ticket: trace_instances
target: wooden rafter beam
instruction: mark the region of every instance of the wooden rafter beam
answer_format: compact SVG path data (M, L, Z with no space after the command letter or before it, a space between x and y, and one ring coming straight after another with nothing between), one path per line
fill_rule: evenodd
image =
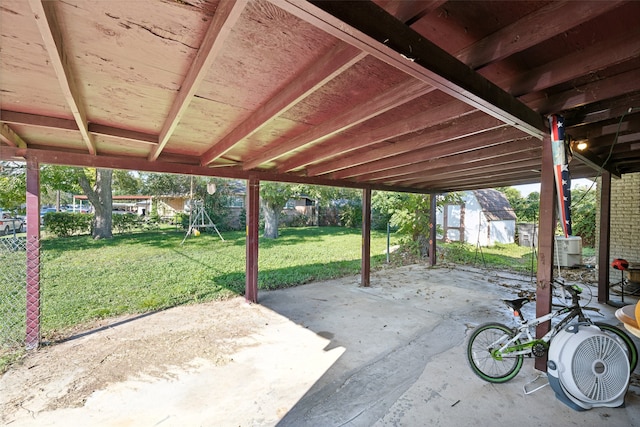
M275 159L293 150L315 143L359 124L369 119L426 94L434 90L434 88L414 79L409 79L390 88L373 98L306 131L296 137L275 146L258 155L243 165L243 169L248 170Z
M256 132L267 122L290 108L347 69L364 58L368 54L344 42L339 42L329 52L301 73L281 91L257 110L243 122L204 153L201 162L203 166L209 164L224 154L240 141ZM412 22L421 16L434 10L442 4L445 0L437 0L426 3L420 2L404 2L395 4L392 13L396 18L404 22ZM295 169L295 166L287 169L280 168L280 172Z
M424 189L434 187L442 187L452 184L458 186L475 184L477 190L477 184L479 179L486 180L498 182L505 180L520 179L524 175L523 170L518 170L506 172L496 171L479 174L464 174L459 179L453 180L449 177L429 181L423 180L393 185L410 185L416 188L420 188ZM540 161L535 163L539 165ZM503 186L502 184L498 184L498 186Z
M41 127L64 130L78 131L77 123L73 120L65 119L54 117L18 112L7 110L0 110L0 116L2 121L8 123L21 125Z
M26 148L27 146L26 142L17 134L5 123L1 123L0 128L0 140L11 146L21 148Z
M139 157L120 157L105 155L96 156L78 152L58 151L29 148L20 148L10 146L0 149L0 160L13 160L31 158L42 164L48 164L130 170L151 172L207 176L236 179L247 179L255 177L262 181L267 181L308 184L352 188L369 188L373 190L405 192L413 192L414 190L407 188L382 185L371 185L347 181L340 181L322 178L256 171L247 172L239 168L216 168L204 167L197 164L190 164L162 161L152 161Z
M540 165L540 152L537 152L537 158L527 157L523 155L517 156L509 156L461 165L444 169L426 169L423 171L407 175L392 176L382 181L386 183L392 182L396 184L401 182L407 185L411 185L420 183L425 184L445 180L458 181L461 179L475 178L476 180L493 173L510 173L515 171L530 170L535 167Z
M471 168L487 166L497 163L509 161L519 161L525 158L534 158L539 157L540 145L539 141L529 136L523 139L506 141L500 144L466 152L459 154L422 161L414 161L410 163L399 161L397 167L379 170L357 176L357 181L380 181L396 176L419 174L444 173L449 170L467 167ZM430 151L425 148L425 152Z
M626 2L621 1L593 2L555 1L544 7L501 29L471 45L456 54L458 59L474 69L503 59L565 32L614 8Z
M605 170L611 173L611 176L617 178L621 178L620 172L614 167L609 164L605 164L605 160L604 160L592 153L588 149L580 152L576 151L573 152L573 157L591 168L595 171Z
M333 173L329 176L336 179L341 178L353 177L364 174L398 167L404 165L424 161L428 161L449 156L459 155L464 152L476 150L480 146L484 147L502 144L523 137L523 133L515 128L504 126L496 130L466 137L455 141L455 143L439 144L432 146L428 146L415 151L377 160L374 159L366 163L353 167L348 167L343 170Z
M149 162L156 160L168 142L213 62L222 49L223 45L246 6L248 0L229 0L219 2L214 16L193 62L184 79L161 130L158 141L158 145L153 148L148 157Z
M340 134L316 146L313 152L304 152L293 156L285 161L279 166L278 170L284 172L292 170L341 155L345 155L349 152L367 147L380 142L424 129L471 114L476 111L473 107L455 100L445 104L419 113L402 121L393 121L387 125L358 134Z
M582 139L594 140L604 136L614 136L617 134L621 137L630 132L640 131L640 115L625 115L623 116L619 116L618 120L602 123L588 124L583 126L565 129L565 134L571 136L573 140ZM608 146L613 141L606 141Z
M539 171L536 175L535 173L525 175L518 177L503 177L496 180L491 180L483 181L484 188L491 188L512 186L536 183L540 183L540 174ZM458 184L450 185L453 183L448 183L441 186L432 185L424 187L422 191L445 193L457 191L473 190L477 190L478 186L476 181L475 185L472 183Z
M465 121L463 130L454 121L445 127L439 127L432 129L428 129L423 133L395 143L389 143L377 148L364 151L357 151L347 156L317 165L307 168L308 175L319 175L334 172L333 176L339 176L343 178L351 176L354 167L382 159L407 153L427 147L432 147L505 126L500 121L481 112L476 112L473 116L469 116ZM336 172L342 169L347 169L344 173Z
M561 113L562 111L580 107L584 105L605 100L606 99L619 97L637 90L637 82L640 81L640 68L639 68L610 77L592 82L549 97L542 96L538 99L527 103L530 107L543 114Z
M587 20L606 12L624 2L617 1L597 4L578 2L554 3L529 15L500 31L494 33L457 53L456 57L467 65L476 69L518 52L580 24ZM584 68L583 63L589 56L579 52L566 60L556 61L558 66L551 70L546 66L528 73L524 80L521 75L513 82L506 82L519 90L526 86L539 90L563 82L580 75ZM600 44L590 49L598 49L599 55L595 56L600 66L604 67L636 56L639 45L631 33L623 40L615 40L614 43ZM327 149L319 147L312 153L306 152L298 154L284 162L277 170L283 172L290 171L336 155L343 154L339 150L342 145L332 140L325 143ZM503 37L516 28L520 37L512 43L505 44ZM362 138L354 138L356 145L365 144ZM439 5L432 4L428 10L432 10ZM414 4L407 1L407 7ZM346 152L359 147L349 148ZM395 134L388 137L399 136Z
M345 43L340 42L326 54L300 74L291 82L228 134L212 146L202 157L201 164L205 166L223 155L238 142L256 132L273 118L284 112L332 79L365 57L365 53Z
M78 131L77 124L73 120L63 119L52 117L4 110L0 110L1 121L9 123L28 126L41 127L52 129ZM93 123L89 123L88 130L89 134L100 135L120 139L124 139L135 142L148 145L157 145L158 136L150 134Z
M586 68L593 73L599 70L603 70L618 64L640 57L640 26L616 38L609 39L564 56L537 68L530 70L526 73L516 76L513 81L501 82L500 86L505 88L510 93L515 96L519 96L529 93L543 90L553 86L579 78L584 75ZM576 4L583 4L583 2L572 2Z
M336 37L359 48L373 56L442 91L499 119L504 123L514 126L540 139L547 131L543 117L506 92L471 69L466 65L420 35L373 3L362 1L351 2L335 1L321 1L288 0L281 2L276 2L278 6Z
M75 121L90 154L96 155L96 145L88 130L88 121L82 99L70 61L70 57L66 51L61 29L56 17L55 7L57 2L34 0L28 0L46 49L61 87L64 98L71 111Z
M634 107L640 108L640 93L635 94L627 94L617 99L609 99L572 110L572 111L565 113L565 126L570 134L581 127L590 124L615 119L635 111Z

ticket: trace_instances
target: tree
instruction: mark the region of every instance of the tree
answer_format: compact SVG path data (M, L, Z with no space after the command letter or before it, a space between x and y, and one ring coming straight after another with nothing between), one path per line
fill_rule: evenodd
M572 204L571 208L572 224L572 230L573 234L582 238L583 246L591 247L595 246L596 217L596 210L597 206L596 199L596 192L581 186L572 190Z
M0 162L0 188L3 188L0 192L0 207L10 210L15 210L25 203L26 197L26 188L25 169L24 164L13 162Z
M135 172L124 170L114 170L112 184L114 195L136 195L141 194L142 186L143 184L139 174Z
M380 211L381 215L387 216L392 226L397 227L399 233L409 236L419 252L420 256L426 256L428 253L428 244L430 232L430 218L431 214L430 209L430 196L425 194L386 193L376 192L372 196L372 207ZM438 207L448 203L460 203L460 193L448 193L438 197L437 202Z
M528 194L526 198L523 198L519 190L512 187L501 187L496 189L502 192L507 198L517 217L517 221L522 222L537 222L539 209L540 194L537 192L532 192Z
M94 184L92 185L86 172L92 173L88 170L78 169L76 174L78 181L84 192L94 209L94 217L92 223L92 235L93 239L112 238L112 213L113 209L112 196L112 179L113 171L110 169L95 169L95 175Z
M274 239L278 237L278 228L280 213L293 193L293 187L288 184L269 182L262 182L260 188L260 200L265 222L263 237Z

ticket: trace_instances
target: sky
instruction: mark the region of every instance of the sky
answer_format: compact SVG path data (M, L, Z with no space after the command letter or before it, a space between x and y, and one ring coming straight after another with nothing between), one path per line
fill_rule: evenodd
M513 186L514 188L518 189L523 197L525 197L532 192L540 192L540 183L535 183L537 184L532 184ZM581 186L587 188L591 187L592 181L588 179L573 179L571 185L572 189ZM596 187L595 183L593 189L595 189Z

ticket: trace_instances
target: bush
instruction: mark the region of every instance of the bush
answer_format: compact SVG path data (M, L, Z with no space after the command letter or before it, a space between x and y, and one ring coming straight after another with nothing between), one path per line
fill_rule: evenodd
M92 214L56 212L50 212L45 214L43 218L45 230L54 234L60 237L66 237L77 234L88 234L91 229Z
M115 231L119 233L123 233L131 231L136 228L143 229L144 224L138 215L131 213L127 213L123 214L112 214L112 227Z
M174 216L174 222L176 225L180 225L185 230L189 228L190 215L187 213L176 213Z
M346 227L355 228L361 226L362 222L362 205L360 201L351 201L344 206L343 205L340 215L341 224Z

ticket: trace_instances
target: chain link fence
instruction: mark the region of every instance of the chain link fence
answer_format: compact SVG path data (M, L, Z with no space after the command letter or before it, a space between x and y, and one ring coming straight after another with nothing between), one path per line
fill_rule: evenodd
M20 348L24 348L27 328L27 241L26 237L7 236L0 239L0 355L13 351Z

